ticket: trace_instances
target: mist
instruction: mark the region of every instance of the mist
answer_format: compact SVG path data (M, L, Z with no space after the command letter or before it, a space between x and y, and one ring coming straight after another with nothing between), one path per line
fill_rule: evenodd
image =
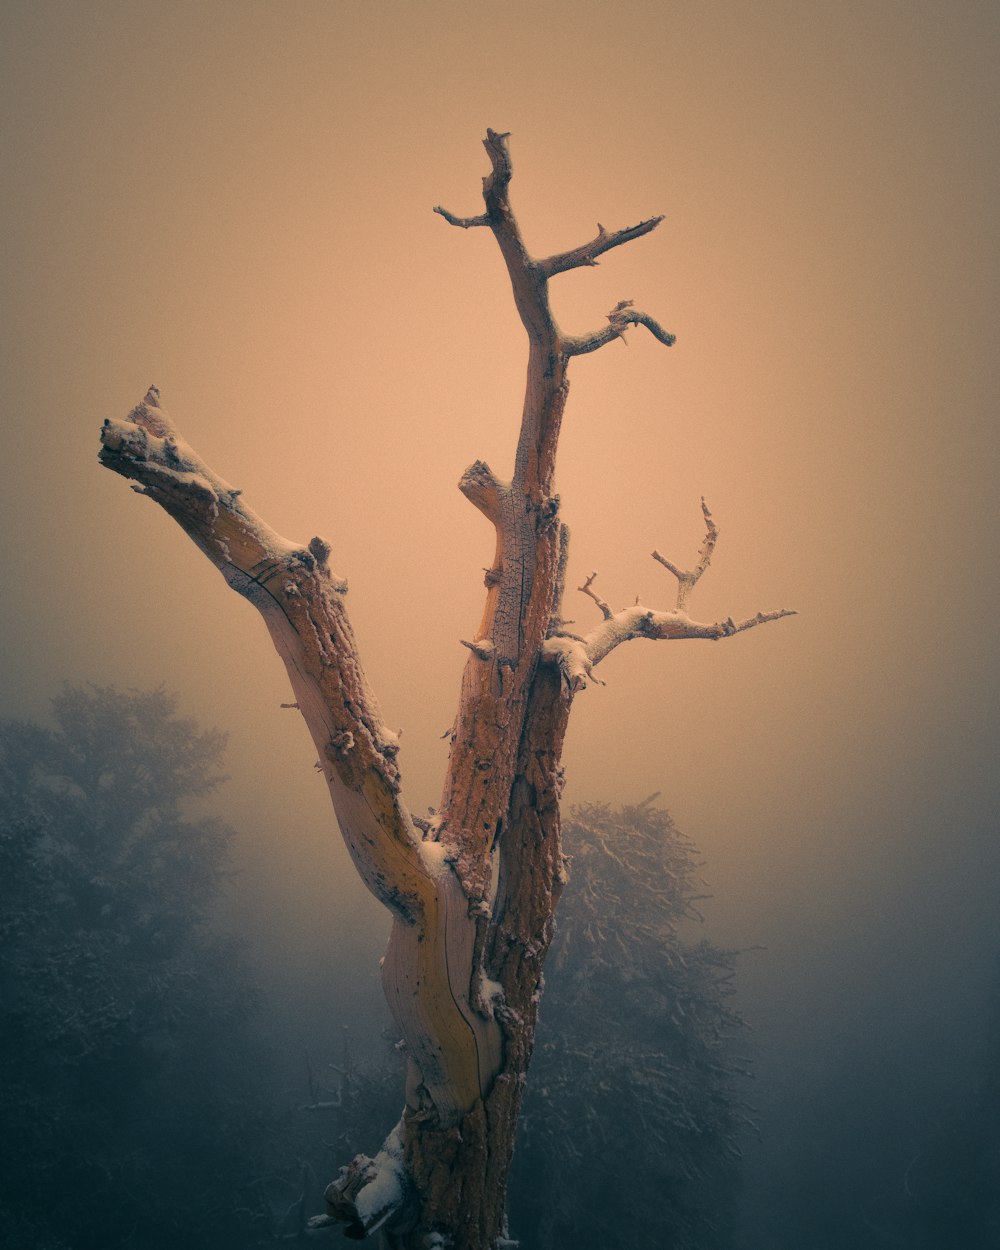
M42 720L63 680L175 691L185 713L229 733L228 781L213 804L239 834L225 921L251 938L270 993L270 1033L290 1055L337 1048L346 1025L364 1046L384 1024L376 964L389 920L354 877L283 672L256 617L165 516L95 464L102 419L124 416L154 382L188 440L282 535L329 539L370 678L401 741L400 765L414 811L437 802L467 637L478 620L493 534L455 487L471 460L511 465L526 352L503 266L485 232L451 230L431 208L479 212L485 127L512 132L512 204L536 256L663 212L656 232L553 284L555 315L571 334L596 328L619 298L632 298L678 337L670 351L641 333L573 363L557 483L572 536L568 587L600 569L598 588L611 605L670 606L673 590L652 549L686 565L702 542L701 496L719 521L720 546L690 608L703 621L788 606L799 615L709 647L697 642L619 648L575 707L565 758L568 802L636 802L655 790L704 859L709 936L739 949L740 1006L752 1025L759 1138L746 1143L739 1250L894 1245L882 1228L928 1135L960 1114L983 1080L998 968L997 521L998 63L1000 20L992 3L697 4L461 4L39 3L3 6L3 494L2 715ZM572 615L589 621L595 605L576 594Z

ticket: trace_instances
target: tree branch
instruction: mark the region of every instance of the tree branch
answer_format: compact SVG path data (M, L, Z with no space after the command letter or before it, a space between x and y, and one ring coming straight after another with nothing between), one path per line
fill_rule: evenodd
M578 588L583 593L587 595L595 602L602 613L605 620L610 619L613 615L612 611L609 606L592 588L598 572L594 570L585 581L584 585Z
M536 666L539 647L549 627L559 564L558 502L552 486L559 429L567 391L565 360L559 349L559 335L550 309L545 278L526 248L508 197L512 171L507 134L489 129L483 142L492 168L483 181L484 213L506 264L515 304L529 339L528 374L512 479L502 483L479 461L466 471L459 488L497 527L496 555L486 575L487 597L466 667L439 811L441 844L445 846L471 903L476 906L490 893L490 854L508 809L529 684Z
M541 348L543 356L548 356L557 348L558 336L549 303L546 279L538 263L530 255L524 243L519 226L510 204L509 187L512 175L512 163L507 142L509 135L488 129L484 144L492 166L491 173L483 179L483 192L487 218L507 267L516 307L534 348Z
M357 1154L348 1165L341 1169L341 1175L327 1187L324 1195L328 1214L309 1220L310 1229L317 1230L327 1227L331 1220L346 1224L345 1236L354 1240L364 1239L392 1219L406 1204L408 1185L405 1165L402 1126L397 1124L374 1159Z
M565 571L565 534L560 527L554 484L555 459L568 386L568 356L590 351L624 333L629 325L644 325L665 344L674 341L652 318L623 301L609 314L607 330L596 336L569 340L560 334L549 304L548 277L576 265L593 263L603 252L652 231L661 219L657 217L613 233L600 227L597 238L577 249L538 262L529 254L509 200L512 167L507 134L489 129L483 142L492 168L483 181L485 216L506 264L516 307L529 339L528 367L520 430L510 483L501 483L478 461L465 474L459 487L497 526L497 550L486 578L488 592L481 622L472 638L439 811L441 843L449 849L456 870L474 906L487 895L489 856L507 813L528 690L541 645L550 633L559 638L561 629L561 579ZM460 226L481 224L483 218L460 218L439 209L444 219Z
M636 604L617 613L582 638L561 634L548 639L543 646L542 659L558 667L571 691L576 692L584 688L589 680L599 681L593 673L595 666L620 644L638 638L654 640L703 639L719 640L765 623L796 614L795 610L784 609L765 612L735 623L731 617L722 622L706 623L693 620L685 613L677 610L658 612Z
M383 971L386 994L426 1090L444 1122L461 1115L481 1098L498 1067L499 1026L475 1015L468 978L463 981L463 944L472 946L472 930L458 921L467 911L467 900L456 877L420 837L401 798L397 738L386 726L364 673L344 603L346 584L333 577L329 568L330 545L318 537L302 548L280 537L243 503L239 492L220 479L181 438L152 388L125 420L104 422L100 460L107 467L133 481L171 515L235 588L261 612L316 746L345 842L364 883L395 917Z
M632 300L621 300L607 316L608 326L590 335L563 337L562 348L567 356L575 356L592 352L616 339L620 339L627 344L624 335L629 325L643 325L662 343L669 347L676 343L676 336L666 331L657 321L647 314L634 308Z
M344 602L346 583L336 578L329 569L330 544L316 536L304 547L284 540L244 504L240 492L218 477L180 437L153 387L124 421L105 420L100 457L102 464L129 479L173 517L237 591L257 607L284 662L298 703L316 745L345 840L368 888L397 915L413 922L429 884L412 823L401 799L396 736L388 730L362 668Z
M661 215L640 222L635 226L612 232L608 232L602 224L598 223L598 233L595 239L575 249L549 257L539 262L539 266L546 279L575 267L589 267L597 265L596 257L616 247L640 237L652 231L664 219Z
M688 596L709 565L718 537L718 529L703 498L702 507L707 533L694 569L684 571L656 551L652 556L676 577L678 584L676 608L666 611L650 610L639 603L614 614L592 588L597 573L592 573L579 589L598 604L604 618L601 624L582 637L563 633L550 637L543 646L543 659L559 668L569 692L574 693L584 688L589 680L598 681L592 670L618 645L636 638L655 640L697 639L718 640L797 613L787 609L762 612L738 622L729 617L725 621L709 623L694 621L684 610Z
M442 216L451 225L465 229L490 225L489 218L485 213L472 217L458 217L441 206L435 206L432 211Z
M709 564L718 539L719 531L703 496L701 506L706 526L706 537L702 547L699 551L699 558L694 570L683 571L655 550L651 556L669 570L679 582L675 606L677 610L684 610L689 595Z
M654 640L705 639L715 641L781 618L796 614L795 610L782 609L768 612L760 612L737 623L731 617L721 622L706 623L693 620L684 612L676 610L657 612L637 604L618 613L586 636L587 653L592 665L596 665L619 644L634 638L646 638Z
M496 203L502 203L506 198L506 189L512 176L512 165L507 142L511 132L496 132L487 127L486 136L482 143L489 156L493 172L483 180L483 193L487 203L487 211L490 212L491 198Z

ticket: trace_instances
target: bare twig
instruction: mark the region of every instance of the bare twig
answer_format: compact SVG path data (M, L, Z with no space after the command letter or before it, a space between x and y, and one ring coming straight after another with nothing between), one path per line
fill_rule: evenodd
M441 206L435 206L432 211L442 216L451 225L465 229L489 225L489 219L486 213L471 217L458 217Z
M594 591L592 587L598 572L594 569L588 577L583 585L577 589L587 595L595 602L602 613L605 620L610 619L613 615L612 611L607 603Z

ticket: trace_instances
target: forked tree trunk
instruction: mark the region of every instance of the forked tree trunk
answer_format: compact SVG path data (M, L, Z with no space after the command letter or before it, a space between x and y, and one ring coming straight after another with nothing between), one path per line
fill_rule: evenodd
M330 544L318 537L301 547L279 537L180 438L153 388L125 421L105 421L100 460L162 506L263 616L316 745L346 844L365 885L392 911L393 925L383 969L384 990L407 1049L408 1073L403 1116L374 1157L357 1156L327 1190L328 1216L358 1238L378 1230L390 1250L492 1250L506 1244L505 1188L526 1072L532 1051L543 967L564 875L559 826L560 758L571 702L609 650L629 639L721 638L788 613L770 612L742 622L696 623L685 612L686 597L708 565L718 532L704 504L707 538L695 568L686 572L654 553L677 579L677 606L664 612L636 605L615 614L593 589L593 574L582 588L596 604L603 620L584 636L564 631L561 607L568 538L552 483L570 359L623 336L629 325L643 325L667 346L674 341L654 320L622 300L599 331L581 338L562 335L548 307L548 280L654 229L660 217L614 233L600 227L594 241L541 261L527 254L507 196L512 171L506 136L488 130L485 145L491 163L482 215L465 219L437 209L453 226L490 228L506 263L529 345L526 393L512 476L504 481L480 461L466 470L459 487L496 528L496 557L486 576L486 603L480 627L470 642L440 807L431 820L412 818L403 801L395 735L386 728L363 671L345 607L346 586L329 569Z

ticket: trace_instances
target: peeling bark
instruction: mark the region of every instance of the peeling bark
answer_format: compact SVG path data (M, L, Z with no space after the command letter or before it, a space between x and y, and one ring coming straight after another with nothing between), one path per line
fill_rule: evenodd
M614 614L593 588L595 573L581 588L601 609L602 622L586 636L566 632L561 610L569 533L562 521L553 479L571 357L593 352L640 324L667 347L675 337L625 299L617 304L602 327L587 336L565 337L552 317L548 280L656 229L661 217L598 236L576 248L538 261L528 253L508 199L512 168L506 135L488 131L484 143L492 168L482 184L486 211L470 218L435 209L453 227L491 229L506 264L517 309L528 338L528 365L521 425L509 481L478 460L466 470L458 487L495 528L497 553L485 576L484 615L468 649L440 806L433 820L413 820L404 803L395 736L387 729L363 670L345 604L347 585L330 571L331 544L318 537L299 545L279 537L181 439L153 388L125 420L104 422L101 463L131 480L178 522L234 588L259 610L289 675L296 702L310 730L352 860L369 889L393 914L393 926L383 968L383 988L409 1055L404 1114L373 1158L357 1156L327 1190L327 1214L316 1223L342 1222L352 1238L378 1233L389 1250L496 1250L506 1245L505 1188L556 907L565 877L560 838L561 751L572 701L610 650L630 638L722 638L789 613L781 610L740 622L699 624L685 614L686 599L709 563L717 532L706 507L708 534L696 568L686 573L654 553L679 582L675 609L658 612L639 606Z

